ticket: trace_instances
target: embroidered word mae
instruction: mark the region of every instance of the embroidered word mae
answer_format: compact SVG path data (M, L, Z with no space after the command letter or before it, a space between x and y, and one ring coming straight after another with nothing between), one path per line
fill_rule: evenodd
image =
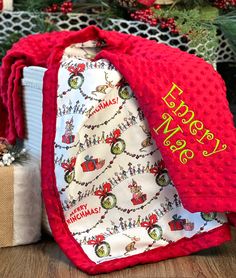
M208 144L210 140L213 146L211 151L203 150L202 154L205 158L225 150L227 147L227 145L221 143L220 139L216 138L214 134L210 130L205 128L203 122L199 120L195 119L195 115L194 111L189 109L188 105L182 100L178 100L177 97L183 93L183 90L174 83L172 83L172 87L168 93L162 99L169 109L170 108L173 115L178 117L182 119L181 121L183 125L188 125L190 134L194 136L194 138L198 143L203 145ZM167 136L163 142L164 146L169 147L172 153L179 151L179 159L182 164L186 164L189 160L193 159L195 155L193 150L187 148L187 144L186 140L177 139L174 143L169 140L174 138L184 132L180 125L175 125L173 128L174 119L171 114L167 113L163 113L162 116L163 122L157 127L153 128L156 133L159 134L160 130Z

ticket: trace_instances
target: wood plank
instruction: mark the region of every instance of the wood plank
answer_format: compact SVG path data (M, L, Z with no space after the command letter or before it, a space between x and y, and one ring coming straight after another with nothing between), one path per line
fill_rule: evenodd
M191 277L204 278L231 278L236 277L236 231L234 228L233 233L233 240L218 247L208 249L186 257L176 258L156 263L137 266L108 274L93 276L100 278L123 278L127 277L138 278L187 278ZM83 278L90 277L76 268L65 256L55 242L49 238L45 238L39 243L26 246L22 246L10 248L4 248L0 249L0 278L45 278L49 277L56 278Z

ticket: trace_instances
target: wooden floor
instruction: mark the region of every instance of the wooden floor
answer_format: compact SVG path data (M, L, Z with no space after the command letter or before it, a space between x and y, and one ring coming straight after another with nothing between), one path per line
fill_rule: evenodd
M104 275L98 275L93 277L104 278L151 278L155 277L162 278L166 277L171 278L196 277L201 278L209 277L218 278L236 278L236 231L234 228L233 235L233 240L218 247L202 251L190 256L186 257L172 259L153 264L142 265ZM11 248L4 248L0 249L0 278L74 278L82 278L91 277L76 269L64 255L53 240L48 238L43 240L37 244Z

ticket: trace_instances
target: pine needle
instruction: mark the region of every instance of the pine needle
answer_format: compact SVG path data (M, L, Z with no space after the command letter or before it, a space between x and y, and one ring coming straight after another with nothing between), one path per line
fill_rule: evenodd
M236 11L233 11L224 15L218 16L216 20L215 19L215 23L217 26L222 32L225 37L228 41L233 51L236 53Z

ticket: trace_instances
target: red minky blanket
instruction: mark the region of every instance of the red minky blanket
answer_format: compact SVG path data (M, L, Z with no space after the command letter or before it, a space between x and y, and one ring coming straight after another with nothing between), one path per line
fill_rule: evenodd
M24 139L24 120L21 99L20 83L23 66L42 66L48 68L44 78L43 133L42 184L44 196L49 218L55 238L68 256L79 266L90 273L105 272L142 262L155 261L169 257L183 255L204 248L218 244L228 238L226 230L224 239L218 230L212 236L212 231L208 233L199 241L198 235L191 239L187 239L189 250L182 251L186 241L181 241L175 248L175 243L164 250L161 257L154 250L148 251L150 256L140 254L133 257L119 259L110 263L105 262L95 266L88 261L65 225L55 184L54 167L54 140L56 129L58 71L64 50L68 46L74 43L96 40L102 41L103 48L94 59L108 59L124 77L131 87L146 118L153 138L161 153L170 176L174 182L184 207L192 212L236 212L235 157L235 131L232 118L225 95L225 86L223 80L213 68L203 60L182 51L151 41L139 37L101 30L92 26L81 31L75 32L58 32L40 35L32 35L19 41L11 49L3 60L1 71L0 136L6 137L12 144L18 138ZM234 222L234 214L230 219Z

